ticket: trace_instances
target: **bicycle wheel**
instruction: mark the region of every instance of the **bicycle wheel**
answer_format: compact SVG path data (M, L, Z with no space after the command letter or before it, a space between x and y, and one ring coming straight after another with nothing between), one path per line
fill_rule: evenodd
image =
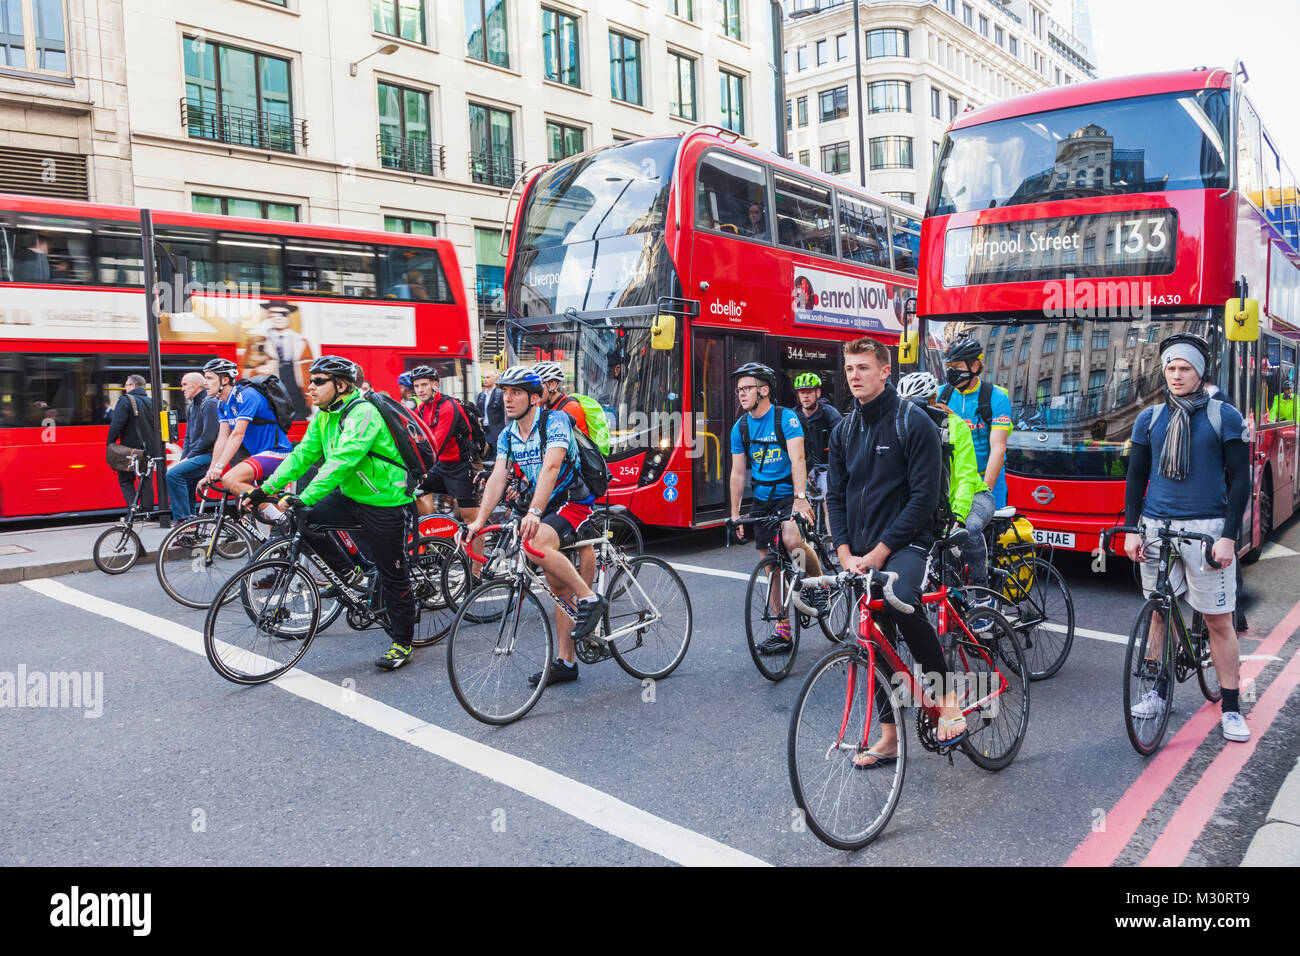
M993 608L979 606L971 609L964 617L973 638L959 630L946 635L953 640L948 650L950 670L961 706L966 713L968 735L959 745L968 758L979 767L992 771L1002 770L1013 761L1023 742L1029 719L1029 675L1018 635L1004 616Z
M494 725L507 724L525 715L539 700L545 688L554 656L554 643L551 620L535 594L514 578L489 582L470 595L457 614L447 646L449 676L453 692L466 711L477 720ZM541 673L539 684L530 687L529 676Z
M98 536L94 544L92 554L94 562L98 569L107 574L115 575L124 573L136 564L145 550L138 536L129 526L119 525L107 529Z
M344 611L344 603L337 598L328 598L319 596L320 610L316 633L322 632L335 622ZM252 563L270 560L287 561L290 548L289 539L279 538L262 545L253 556ZM299 550L298 564L316 582L318 593L331 586L331 582L325 577L323 572L308 555ZM252 582L252 587L267 586L275 580L274 571Z
M1074 637L1075 615L1072 595L1062 575L1048 561L1035 557L1024 561L1030 577L1014 588L1015 617L1008 616L1020 637L1032 681L1043 680L1055 675L1068 658Z
M1222 691L1217 672L1210 653L1210 636L1203 615L1199 612L1193 612L1193 618L1190 627L1189 639L1197 661L1197 677L1202 693L1206 700L1212 703L1221 701Z
M774 682L782 680L790 673L797 655L800 628L798 613L790 614L789 588L790 576L783 570L777 557L769 554L760 561L752 573L747 588L745 614L745 628L748 647L756 667L765 678ZM790 640L787 646L772 653L761 652L759 648L776 635L776 624L787 619L790 626ZM773 610L775 603L781 610Z
M204 626L204 646L209 662L222 677L238 684L256 684L274 679L295 666L305 653L316 633L320 609L319 594L314 580L302 567L283 560L254 563L232 577L217 594L209 609ZM254 582L270 576L269 586L254 588Z
M899 802L905 773L907 736L902 707L883 668L874 668L874 684L883 687L886 694L868 694L868 665L866 655L855 647L833 651L814 666L803 684L792 713L787 736L788 769L794 797L808 825L822 841L837 849L856 850L866 846L884 830ZM852 762L864 743L871 747L880 742L882 726L886 717L898 728L896 762L861 769Z
M197 609L206 609L217 592L236 571L251 562L255 545L247 531L232 518L222 518L219 533L215 516L201 515L182 521L170 530L160 546L156 561L157 578L165 593L180 605Z
M818 619L819 626L827 639L833 642L843 641L852 621L852 599L850 590L846 587L832 587L829 593L827 612Z
M605 530L610 533L610 540L613 545L623 551L626 556L630 558L642 555L644 551L644 543L642 534L635 520L625 514L616 512L609 514L607 522L603 522Z
M421 537L409 544L411 577L416 599L418 613L413 644L417 646L435 645L448 634L455 619L458 605L466 596L471 580L469 558L448 539L435 537Z
M632 560L615 572L607 591L610 603L602 622L603 636L617 633L635 625L645 623L634 630L613 639L610 646L615 660L630 675L640 680L665 678L679 665L688 650L693 628L693 614L688 592L680 578L667 562L656 557L644 556Z
M1152 597L1144 603L1132 628L1125 655L1124 670L1123 705L1125 724L1130 741L1139 754L1147 757L1158 749L1168 724L1174 687L1173 660L1174 641L1169 633L1170 615L1165 611L1161 600ZM1155 647L1152 658L1151 635L1153 614L1161 614L1164 634L1159 647ZM1165 693L1161 699L1158 688L1161 684ZM1140 704L1139 715L1132 713Z

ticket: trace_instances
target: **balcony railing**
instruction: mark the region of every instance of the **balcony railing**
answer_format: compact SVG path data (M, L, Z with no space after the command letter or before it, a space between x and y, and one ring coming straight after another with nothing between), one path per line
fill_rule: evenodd
M381 132L377 137L377 155L383 168L395 169L424 175L439 176L445 174L445 148L422 137L402 138Z
M183 96L180 100L180 114L182 126L186 127L191 137L235 145L293 153L307 147L307 121L280 114L224 105L206 104Z
M515 160L509 153L485 152L470 152L469 157L471 180L475 183L486 184L508 189L524 171L525 163L521 160Z

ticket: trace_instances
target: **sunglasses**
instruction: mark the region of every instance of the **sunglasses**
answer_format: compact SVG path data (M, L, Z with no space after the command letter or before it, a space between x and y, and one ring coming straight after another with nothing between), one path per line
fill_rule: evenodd
M332 379L328 377L312 377L310 380L311 384L319 387L324 386L330 383Z

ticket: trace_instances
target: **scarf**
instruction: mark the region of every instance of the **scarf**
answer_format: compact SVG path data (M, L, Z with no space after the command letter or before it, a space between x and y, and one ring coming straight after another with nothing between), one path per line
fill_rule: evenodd
M1165 437L1159 463L1160 474L1166 478L1177 481L1185 480L1190 470L1191 416L1208 404L1210 397L1202 384L1194 391L1183 397L1176 396L1166 387L1166 404L1170 414L1170 420Z

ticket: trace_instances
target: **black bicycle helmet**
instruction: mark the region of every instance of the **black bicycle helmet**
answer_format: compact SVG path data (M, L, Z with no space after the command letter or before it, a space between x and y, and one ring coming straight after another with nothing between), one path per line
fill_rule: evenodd
M983 361L984 346L979 340L969 333L964 333L952 342L946 352L944 358L944 362L967 361Z
M204 373L211 372L219 376L228 376L232 378L237 378L239 371L238 367L235 362L228 359L218 357L210 360L203 366L202 370Z
M324 355L313 361L309 369L310 374L321 374L343 379L349 383L356 384L358 377L358 366L350 360L336 355Z
M740 366L732 373L732 377L737 379L741 377L750 376L767 383L771 387L775 388L777 383L776 373L769 366L756 362L750 362Z
M412 382L421 379L428 379L436 382L440 381L440 373L435 369L426 365L421 365L412 369L409 373Z
M1211 349L1209 343L1202 337L1190 332L1178 332L1164 338L1159 344L1159 354L1163 354L1170 346L1178 344L1188 344L1197 349L1203 357L1207 368L1209 368L1211 361Z
M520 365L509 368L503 372L496 382L497 386L502 388L511 387L522 389L531 394L543 395L543 383L531 366Z

